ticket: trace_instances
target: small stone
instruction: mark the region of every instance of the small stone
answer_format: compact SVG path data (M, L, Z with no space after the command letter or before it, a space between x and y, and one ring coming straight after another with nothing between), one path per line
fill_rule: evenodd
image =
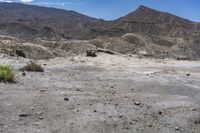
M34 111L34 107L30 107L32 111L33 109Z
M189 73L187 74L186 75L186 76L190 76L190 73Z
M44 118L42 117L38 117L38 119L42 120Z
M115 104L115 106L120 106L117 104Z
M46 89L40 89L40 92L42 92L46 91Z
M200 120L196 120L194 123L197 125L198 124L200 124Z
M76 88L76 91L80 91L80 89L78 88Z
M153 124L151 123L148 124L149 127L153 127Z
M36 113L38 115L42 115L44 113L41 111Z
M69 98L64 98L65 101L69 101Z
M70 108L71 110L75 108L76 107L72 106Z
M196 111L198 109L194 108L191 108L192 111Z
M124 115L119 115L120 118L124 117L122 116Z
M179 127L175 127L175 130L178 131L181 129Z
M162 115L164 113L161 111L159 111L158 114Z
M134 104L138 106L142 104L141 103L137 101L135 101Z
M20 114L19 117L26 117L30 116L30 114Z
M22 72L22 76L26 76L26 73L24 72Z

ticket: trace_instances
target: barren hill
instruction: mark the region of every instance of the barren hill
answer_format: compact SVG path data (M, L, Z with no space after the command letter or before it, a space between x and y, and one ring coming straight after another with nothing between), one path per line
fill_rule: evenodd
M185 59L200 60L200 23L194 22L165 12L161 12L141 5L139 8L125 16L113 21L107 21L90 17L73 11L68 11L59 9L14 3L0 3L0 35L11 36L27 41L37 43L51 49L58 50L58 51L78 53L82 52L89 47L98 47L110 50L124 54L137 54L147 57L166 58ZM48 43L42 44L43 40L48 40ZM57 42L49 42L53 40ZM26 53L30 53L29 51L25 51ZM80 41L74 41L74 39L78 40Z
M49 8L30 5L21 4L17 3L0 3L0 29L1 33L8 34L22 38L30 39L31 38L42 37L53 38L58 37L62 37L67 38L73 36L79 36L75 33L77 33L80 35L87 30L88 25L93 22L97 22L97 19L86 16L73 11L67 11L59 9Z
M143 6L141 6L133 12L125 16L113 21L107 21L101 20L83 15L79 13L72 11L67 11L59 9L43 7L36 6L32 5L28 5L16 3L0 3L0 29L1 33L8 34L19 37L24 38L31 38L42 37L53 38L57 37L83 39L89 39L94 38L98 36L106 36L104 35L113 36L118 36L128 32L137 33L146 33L150 34L170 36L181 37L190 37L193 35L199 35L200 28L200 24L184 19L168 13L157 11L153 9Z
M124 33L130 32L133 33L145 33L150 34L167 36L178 37L182 37L187 38L191 37L195 35L199 35L200 31L200 23L196 23L186 19L173 15L169 13L163 12L158 11L144 6L140 6L139 8L127 15L116 20L109 22L102 27L106 28L106 29L111 31L114 29L119 32Z

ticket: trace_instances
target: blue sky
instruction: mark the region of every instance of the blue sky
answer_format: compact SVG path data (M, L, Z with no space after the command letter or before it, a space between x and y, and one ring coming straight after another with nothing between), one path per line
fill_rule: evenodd
M163 11L169 12L174 14L191 20L200 22L200 0L0 0L0 1L17 2L21 2L29 4L33 4L38 5L52 7L60 8L68 10L73 10L92 17L101 18L108 20L112 20L125 15L133 11L140 5L144 5L158 10Z

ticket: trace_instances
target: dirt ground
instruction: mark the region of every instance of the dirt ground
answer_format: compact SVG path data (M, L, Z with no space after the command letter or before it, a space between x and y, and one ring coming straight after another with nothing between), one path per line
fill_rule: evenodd
M26 64L30 60L21 58L11 57L0 55L0 64L9 64L14 66L16 75L17 84L10 84L0 83L0 132L5 133L200 133L200 62L188 61L177 61L169 59L162 60L148 59L142 59L119 55L111 55L100 53L97 57L93 58L82 56L69 57L61 58L61 57L49 60L42 60L38 61L45 69L45 73L27 72L24 77L18 69Z

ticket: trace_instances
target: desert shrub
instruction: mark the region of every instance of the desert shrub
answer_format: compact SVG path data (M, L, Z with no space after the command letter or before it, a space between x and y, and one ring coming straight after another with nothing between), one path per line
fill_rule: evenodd
M0 82L14 82L15 74L13 72L13 68L11 66L7 65L0 65Z
M39 72L44 72L44 69L41 67L42 66L33 62L29 62L31 63L26 63L28 64L23 67L24 68L19 69L22 71L26 71Z

